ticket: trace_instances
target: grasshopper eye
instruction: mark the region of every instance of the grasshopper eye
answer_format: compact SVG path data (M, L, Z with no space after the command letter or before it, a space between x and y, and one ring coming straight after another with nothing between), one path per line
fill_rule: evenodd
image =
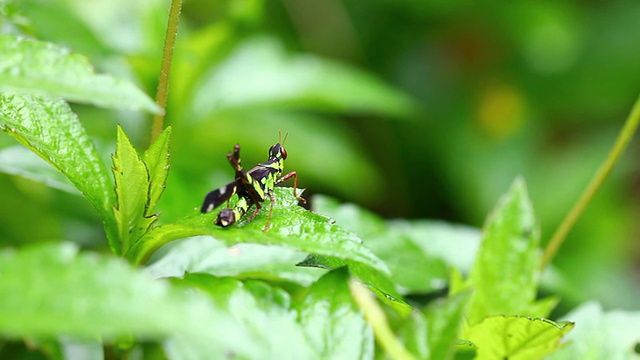
M283 160L284 159L288 158L287 157L287 152L285 148L281 146L280 148L281 150Z

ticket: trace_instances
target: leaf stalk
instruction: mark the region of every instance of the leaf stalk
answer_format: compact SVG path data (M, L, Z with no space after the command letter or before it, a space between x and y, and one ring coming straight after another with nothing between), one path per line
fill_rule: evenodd
M164 45L158 85L156 96L156 104L162 109L161 113L155 114L152 122L151 133L151 144L155 141L161 133L164 127L164 119L166 112L166 108L168 96L169 78L172 62L179 23L179 19L183 1L181 0L172 0L171 3Z
M608 156L594 175L592 179L574 206L559 226L549 241L544 251L541 261L540 269L544 269L551 261L554 257L570 231L593 197L613 168L629 144L640 123L640 98L639 96L632 108L632 109Z

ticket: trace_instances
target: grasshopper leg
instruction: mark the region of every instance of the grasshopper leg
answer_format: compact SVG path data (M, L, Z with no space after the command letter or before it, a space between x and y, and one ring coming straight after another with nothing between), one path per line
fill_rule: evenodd
M306 199L302 197L297 194L297 174L295 171L287 174L278 179L275 183L276 185L291 178L295 179L294 180L294 188L293 193L295 198L304 203L306 203Z

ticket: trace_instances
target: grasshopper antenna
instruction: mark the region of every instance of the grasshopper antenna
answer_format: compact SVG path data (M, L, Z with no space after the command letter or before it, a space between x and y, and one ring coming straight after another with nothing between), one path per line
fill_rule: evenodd
M288 136L288 132L285 133L284 138L282 136L282 132L280 128L279 130L279 143L283 146Z

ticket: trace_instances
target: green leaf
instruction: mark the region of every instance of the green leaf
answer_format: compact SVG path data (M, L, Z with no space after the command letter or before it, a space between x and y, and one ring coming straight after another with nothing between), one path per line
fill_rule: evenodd
M454 267L465 273L469 272L472 266L480 245L481 233L479 229L465 225L453 224L437 220L393 220L388 222L391 236L398 237L405 237L412 243L419 248L419 251L429 257L433 257L442 261L448 267ZM371 249L376 253L375 249Z
M564 318L576 323L577 327L564 338L570 343L565 347L547 358L551 360L572 359L594 360L601 359L638 359L638 345L640 341L640 311L630 311L616 310L604 312L599 304L594 302L590 302L582 305L568 314Z
M431 359L448 359L452 358L455 349L456 339L458 339L461 328L464 311L471 296L471 292L464 292L440 301L436 302L428 307L425 311L425 315L427 323L427 341Z
M341 204L334 200L325 196L316 195L313 200L314 210L335 219L337 223L357 233L364 241L366 245L390 267L393 281L401 286L401 293L425 293L442 289L446 286L448 272L447 267L454 266L467 270L469 268L479 243L479 234L477 230L468 227L453 225L435 221L383 221L380 217L353 204Z
M0 252L0 335L10 337L47 337L68 336L79 339L102 338L106 340L114 340L124 337L131 337L160 340L169 336L193 345L206 344L212 358L220 358L231 351L245 357L249 354L244 349L249 344L242 341L250 337L236 321L206 298L201 295L175 288L165 281L153 280L141 270L133 268L124 261L113 257L103 257L97 254L79 254L77 248L70 244L41 244L16 251L8 250Z
M43 183L48 186L74 194L80 194L77 188L60 172L33 152L21 145L17 145L0 150L0 171L5 173L20 176L32 180Z
M297 206L298 201L292 194L293 188L275 188L275 200L269 231L262 231L268 216L270 200L263 202L263 210L250 222L245 217L231 227L223 228L213 225L218 211L202 214L198 212L184 218L175 223L158 226L134 244L127 257L138 263L144 262L152 253L163 245L174 240L199 235L209 235L230 245L241 243L249 243L269 245L274 244L292 249L361 262L387 274L388 270L385 264L365 247L356 235L334 224L327 218Z
M312 348L303 334L303 330L297 320L297 313L290 308L291 299L285 291L262 282L253 280L244 283L238 280L230 278L218 278L204 274L187 274L183 280L176 279L175 282L194 286L206 292L217 306L228 311L231 316L239 322L246 333L251 334L249 338L243 339L248 347L247 351L255 354L250 358L294 358L309 359L314 358ZM206 347L197 346L187 349L170 342L166 348L168 353L182 358L187 354L191 354L191 358L205 359L211 357Z
M317 269L296 267L295 265L305 258L306 253L281 246L244 243L228 246L223 241L217 240L209 236L199 236L178 241L169 245L169 249L162 257L147 268L154 277L181 277L186 273L204 273L219 276L229 276L259 278L267 280L280 280L294 282L304 286L309 286L325 272Z
M145 94L128 81L119 80L107 75L96 75L87 58L78 54L71 54L69 50L54 44L21 38L11 35L0 35L0 90L4 92L44 95L54 97L61 97L68 100L117 109L144 110L160 114L161 109Z
M363 311L366 320L373 330L378 345L382 348L389 358L403 360L410 360L414 359L413 355L408 351L397 336L393 332L387 320L385 313L382 308L375 300L372 293L367 290L364 286L356 281L350 279L349 286L353 298L358 305Z
M470 297L471 292L466 292L444 299L438 300L427 307L424 312L414 312L406 320L401 323L398 334L409 351L421 359L451 359L453 355L461 326L463 318L463 312Z
M373 359L373 333L365 321L362 313L352 298L348 283L350 276L346 268L342 268L328 273L318 280L310 289L300 307L299 316L303 332L314 350L317 358L330 359L342 358L347 359Z
M145 165L148 171L149 185L148 204L145 212L145 216L152 216L156 206L165 188L170 166L169 162L170 156L170 151L169 146L171 135L171 125L165 129L149 148L145 152L143 157Z
M487 318L478 324L470 328L467 337L477 348L477 360L489 359L502 359L519 360L540 359L561 347L560 340L575 325L569 322L559 323L544 319L534 319L518 316L497 316Z
M12 95L0 94L0 128L6 132L52 165L68 178L96 209L105 223L105 231L113 248L117 237L117 230L112 210L115 200L113 196L113 183L106 166L97 150L76 116L65 101L26 95Z
M157 218L156 215L146 216L149 202L148 196L150 187L149 173L144 162L140 158L121 127L118 125L116 152L113 158L113 170L117 200L117 207L113 208L118 227L120 243L114 246L122 252L116 252L117 255L126 252L132 243L146 233Z
M547 316L555 302L547 300L541 303L535 304L536 293L540 275L539 270L540 259L538 227L534 218L532 206L528 197L523 179L516 179L508 193L503 197L490 215L484 228L480 249L466 284L475 289L471 302L468 318L470 325L478 323L486 316L520 314L535 316Z
M353 203L342 203L337 200L325 195L318 194L313 196L313 210L331 218L346 229L352 231L361 237L365 239L369 237L374 236L386 230L386 225L383 219L377 215Z
M388 305L397 312L401 317L405 317L413 310L411 306L403 300L402 296L395 290L393 282L383 273L365 264L332 256L326 256L313 254L308 256L305 260L298 264L299 266L310 267L315 267L332 270L347 266L353 275L357 278L375 294L380 300Z
M308 55L290 55L275 39L265 38L253 38L240 45L227 59L207 74L195 92L192 106L197 118L224 110L263 107L299 108L359 113L363 112L402 117L408 116L413 110L414 105L408 97L377 79L356 69ZM254 66L257 61L261 66Z

